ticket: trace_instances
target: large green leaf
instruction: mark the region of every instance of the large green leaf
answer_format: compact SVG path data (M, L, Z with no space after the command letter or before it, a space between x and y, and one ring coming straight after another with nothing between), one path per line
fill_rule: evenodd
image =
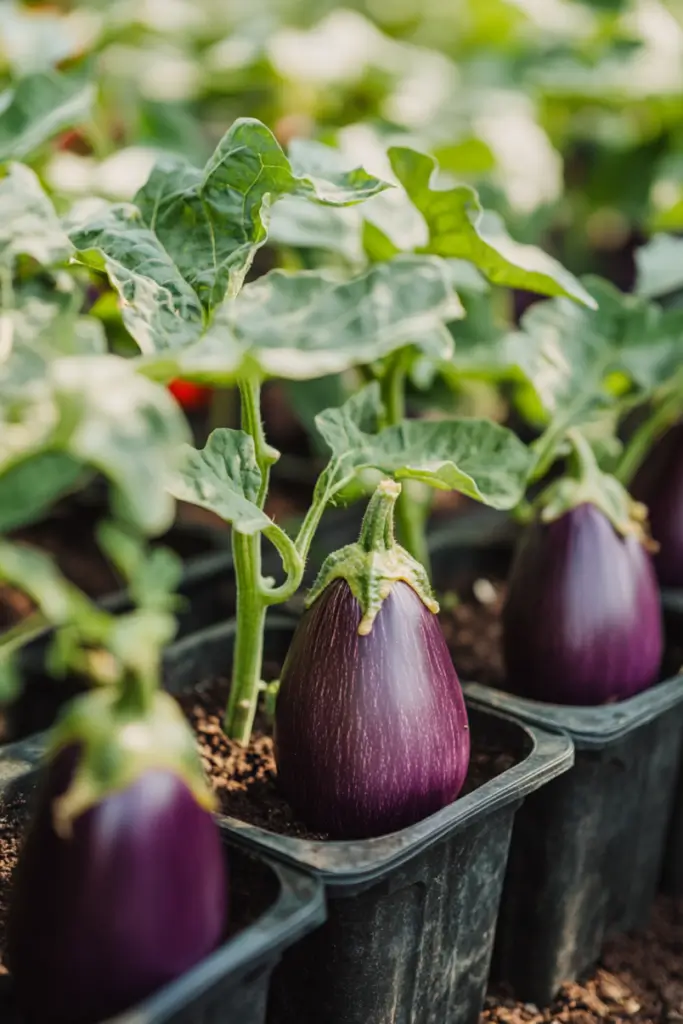
M95 94L93 85L79 76L67 76L54 71L33 74L22 79L11 89L0 95L0 163L10 160L24 159L61 131L84 122L89 118Z
M576 278L551 257L536 247L515 242L507 234L500 218L490 213L484 213L475 190L468 186L439 190L430 185L437 165L433 158L408 148L392 147L389 152L392 169L426 222L429 239L424 251L447 257L469 260L494 283L553 296L566 296L590 307L594 307L594 301Z
M462 314L462 308L451 286L448 264L434 257L405 255L385 264L377 264L350 280L339 280L321 272L289 273L277 270L246 286L237 297L224 303L200 343L187 349L147 361L147 372L154 375L181 376L199 381L230 382L237 376L256 369L261 375L303 380L338 372L354 365L367 364L411 343L435 358L447 358L452 350L452 339L444 324Z
M647 244L636 250L635 256L637 269L637 279L636 290L639 295L648 298L655 298L668 295L683 288L683 238L658 233L650 239Z
M368 469L375 469L398 480L413 479L438 489L455 490L497 509L513 508L522 498L533 459L532 454L513 432L487 420L467 419L433 421L425 420L410 420L376 431L381 405L377 383L363 389L339 408L326 410L316 417L316 427L332 452L332 459L324 475L324 484L330 496L346 485L352 474Z
M384 429L374 436L367 436L354 452L353 461L356 469L373 468L398 480L413 479L438 489L455 490L496 509L508 509L517 505L523 496L532 460L531 452L511 431L487 420L461 419L440 421L412 420Z
M221 428L213 431L203 450L197 450L186 444L183 448L183 460L178 472L169 485L170 492L177 498L208 509L232 524L237 531L249 535L262 531L273 525L272 520L257 506L256 501L261 481L261 473L256 461L253 438L243 431Z
M295 169L268 128L258 121L246 118L235 121L202 171L178 158L163 158L135 199L147 225L154 231L185 279L197 292L205 309L210 310L222 302L226 294L235 295L241 287L257 249L266 240L269 206L282 196L297 195L335 206L359 202L387 187L385 183L358 169L347 171L332 170L323 176L318 153L309 170L298 165Z
M197 339L202 326L203 312L196 294L182 276L154 233L143 224L139 210L130 204L108 204L103 202L85 210L78 220L72 219L68 225L71 241L80 252L83 262L105 269L118 294L124 323L144 354L183 346Z
M29 458L48 452L60 452L78 463L101 471L114 485L115 508L144 532L156 533L171 525L173 506L165 485L176 464L178 445L186 439L187 429L178 406L167 392L139 375L130 361L108 355L59 357L41 362L42 373L28 377L23 346L0 367L0 475L4 475Z
M534 388L548 417L571 414L572 420L579 419L585 410L609 400L608 381L610 374L622 373L632 387L646 394L669 379L680 361L680 339L683 328L683 311L662 312L661 308L636 296L624 294L607 282L597 278L586 278L584 284L599 304L598 311L588 310L560 298L532 306L522 319L521 330L503 339L497 357L503 363L517 367Z
M0 265L11 266L18 256L28 255L47 267L63 261L71 254L72 248L58 218L51 201L46 195L33 171L21 164L11 164L5 177L0 179Z

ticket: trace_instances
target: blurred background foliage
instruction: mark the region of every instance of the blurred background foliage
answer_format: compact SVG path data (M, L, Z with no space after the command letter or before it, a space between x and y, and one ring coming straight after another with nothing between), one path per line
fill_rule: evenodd
M340 6L327 0L80 0L40 3L0 0L0 86L10 86L29 73L57 69L96 83L94 114L81 131L65 133L31 161L46 186L64 207L93 192L111 199L131 199L161 152L178 152L200 166L236 116L256 116L271 126L284 146L297 137L317 139L340 148L349 162L392 180L385 149L398 142L432 153L440 163L439 183L468 182L476 187L486 208L500 213L514 239L543 246L576 274L599 273L628 291L635 285L635 251L651 233L683 230L683 0L360 0ZM256 274L272 266L362 265L369 251L358 211L316 207L287 200L275 207L268 247L258 255ZM519 316L531 296L480 288L475 276L456 283L469 317L458 325L460 350L465 355L468 338L494 337ZM463 411L486 409L501 396L459 376L442 400L452 409L453 395ZM401 243L419 228L387 195L373 202L379 224ZM307 426L335 381L290 395L303 426ZM96 312L107 322L106 298ZM118 315L112 296L111 331Z

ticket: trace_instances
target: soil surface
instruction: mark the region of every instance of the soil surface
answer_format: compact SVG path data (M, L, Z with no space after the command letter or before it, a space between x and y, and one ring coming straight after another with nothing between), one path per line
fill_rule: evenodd
M10 803L6 804L0 814L0 974L8 973L4 966L5 926L8 909L12 875L17 861L21 841L22 827L22 815L25 805L24 800L16 799Z
M325 834L312 831L296 817L291 807L279 791L277 785L271 726L263 710L259 711L249 746L244 748L232 743L223 733L221 723L229 689L229 680L210 680L179 700L198 737L200 752L204 767L217 793L222 813L280 834L309 839L328 839ZM516 762L513 755L498 748L484 747L474 735L469 772L461 795L465 795L506 770ZM266 678L277 678L278 665L265 672Z
M649 926L644 932L615 938L605 945L598 968L580 982L565 984L554 1001L547 1008L521 1003L490 992L479 1024L599 1024L621 1024L626 1021L636 1024L663 1024L683 1021L683 902L660 897L653 909Z
M505 584L499 581L481 578L475 581L469 591L458 598L450 595L440 599L441 609L439 617L445 637L461 682L472 681L500 687L504 680L504 668L502 652L502 629L501 614L505 598Z

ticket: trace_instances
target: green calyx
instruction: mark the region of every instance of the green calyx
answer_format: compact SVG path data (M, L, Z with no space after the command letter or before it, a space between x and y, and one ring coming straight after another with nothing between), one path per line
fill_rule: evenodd
M567 437L572 446L571 474L556 481L543 491L535 503L540 512L541 522L553 522L572 509L584 504L593 504L607 517L617 531L624 536L633 535L649 550L656 551L658 546L652 539L648 530L648 515L646 506L634 500L616 477L600 470L591 447L585 437L576 428L567 432Z
M394 534L394 508L401 490L400 483L387 479L379 484L366 509L358 541L333 553L327 557L313 586L306 598L306 607L310 607L334 579L345 579L364 613L357 631L361 635L369 634L383 603L397 582L401 581L410 585L428 609L435 614L439 611L425 568L396 542Z
M77 768L67 791L53 803L54 830L62 837L69 837L74 820L113 793L126 789L149 770L168 770L184 781L199 804L209 810L214 810L214 798L205 779L194 736L175 700L163 691L157 691L144 709L131 705L113 687L89 692L74 701L54 728L47 755L50 760L66 747L77 746L80 752Z

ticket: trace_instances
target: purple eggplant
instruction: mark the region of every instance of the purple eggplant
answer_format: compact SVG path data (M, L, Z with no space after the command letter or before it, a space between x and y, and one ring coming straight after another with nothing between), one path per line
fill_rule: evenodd
M632 488L633 495L648 506L652 536L660 546L654 560L656 572L661 584L668 587L683 587L683 423L679 423L667 432L655 447L635 478Z
M219 833L209 811L202 805L183 775L163 767L149 767L123 788L112 791L71 819L66 832L58 825L55 810L78 776L84 749L73 745L63 748L49 761L34 816L25 839L14 880L8 926L7 957L26 1024L93 1024L125 1010L193 966L217 946L225 930L227 897L225 864Z
M572 705L596 705L628 698L655 683L663 651L663 633L658 591L651 556L636 533L622 535L599 508L586 502L571 509L550 523L534 522L524 536L514 560L503 618L503 637L508 687L519 695L548 702Z
M393 506L401 486L386 480L369 504L359 542L328 558L312 594L313 600L297 628L283 668L276 708L275 741L279 785L297 813L312 828L342 839L364 838L393 832L421 820L454 800L462 787L469 763L469 735L464 699L421 567L393 541Z

